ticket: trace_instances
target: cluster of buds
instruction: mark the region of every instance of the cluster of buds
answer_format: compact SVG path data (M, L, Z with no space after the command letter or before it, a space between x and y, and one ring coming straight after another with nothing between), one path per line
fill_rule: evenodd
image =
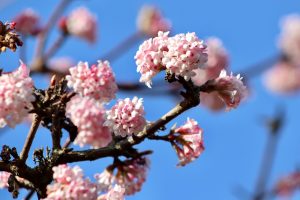
M23 45L23 43L19 37L19 36L15 31L16 22L8 23L4 23L0 21L0 53L3 52L5 52L7 48L11 49L12 51L16 51L17 47Z
M97 181L98 187L100 189L103 191L108 191L116 185L118 185L125 189L124 194L127 195L132 195L141 190L142 186L146 179L148 168L149 170L150 161L145 157L140 157L122 161L118 160L114 165L108 167L105 171L100 174L96 174L95 177ZM116 173L113 172L117 169Z
M178 34L173 37L168 37L169 32L158 32L158 36L150 39L141 44L135 56L137 67L137 71L141 73L140 82L145 82L148 87L151 87L152 82L151 80L155 75L161 71L166 70L170 74L176 77L183 77L187 81L197 74L193 70L203 67L207 60L206 46L203 41L198 38L195 33Z
M203 130L199 127L198 123L194 119L190 119L188 118L186 123L184 125L179 127L175 129L175 128L172 129L170 135L168 135L168 139L169 139L178 156L179 160L178 166L184 166L199 157L204 150L203 135Z

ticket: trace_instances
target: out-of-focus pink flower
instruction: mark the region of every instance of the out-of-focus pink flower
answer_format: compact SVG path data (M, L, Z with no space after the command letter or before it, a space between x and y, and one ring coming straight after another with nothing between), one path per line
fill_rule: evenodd
M70 75L67 75L66 78L68 82L68 87L73 88L75 92L79 93L82 96L86 96L105 102L107 102L115 98L115 94L117 90L117 86L115 80L114 74L112 70L108 61L98 61L98 65L94 65L89 68L88 63L79 62L77 66L70 68Z
M58 183L65 184L69 184L69 183L77 178L81 178L83 177L83 173L82 169L78 166L71 168L68 165L64 164L62 165L61 165L53 167L53 179Z
M264 78L264 82L267 88L272 91L276 93L283 94L295 92L300 90L300 67L292 66L290 63L282 61L278 63L273 67L267 71Z
M297 65L300 65L300 15L296 14L292 14L287 16L282 20L281 27L281 33L279 39L279 47L283 52L285 56L287 56L290 61Z
M39 21L39 16L31 9L26 9L18 15L17 15L13 21L17 24L16 25L15 27L18 32L23 34L24 35L34 35L38 33L39 29L38 25Z
M132 195L141 190L142 186L145 181L147 176L147 172L149 168L150 162L147 158L143 157L141 158L131 160L127 160L123 165L118 166L118 172L116 175L116 183L120 185L125 188L125 194L128 195Z
M74 142L75 144L79 144L81 147L85 145L90 145L94 148L105 147L110 143L112 139L112 135L107 126L106 128L103 124L105 120L105 110L102 105L94 99L86 97L82 97L76 96L71 99L67 104L66 111L66 116L70 118L73 123L77 126L78 130L78 134Z
M195 70L196 75L192 77L192 80L195 85L200 86L206 82L206 81L217 78L222 70L227 68L229 64L229 59L228 54L222 43L222 41L218 38L214 37L210 37L205 41L207 46L207 52L208 58L203 68L199 68Z
M173 74L177 77L182 76L185 80L189 80L197 74L193 70L197 69L203 66L207 60L206 47L202 40L198 39L195 33L179 34L172 37L168 37L168 33L159 32L157 37L150 39L146 41L140 46L138 51L135 57L137 66L137 71L141 73L140 82L145 82L148 87L151 87L151 79L159 72L166 69L170 74Z
M115 135L119 135L123 137L129 136L133 134L136 134L143 130L144 126L146 125L146 121L144 117L145 111L144 113L144 108L142 102L142 98L135 97L131 100L128 98L121 100L118 101L117 104L112 107L111 110L107 111L107 119L104 125L110 127L110 128Z
M105 197L109 196L110 192L113 192L111 188L118 186L121 197L125 194L126 195L132 195L137 192L140 191L142 186L146 179L148 168L149 170L150 161L145 157L136 158L123 161L119 161L116 165L111 168L112 166L106 169L103 173L99 174L94 174L97 181L98 190L105 193L108 192L108 193L99 197L101 200ZM115 168L116 172L114 173Z
M98 193L96 184L92 183L89 179L83 177L82 170L78 166L71 168L66 165L61 165L53 167L54 175L53 173L54 183L47 186L47 197L43 200L59 200L63 199L82 200L93 200L97 199Z
M236 76L231 75L227 75L226 71L222 70L219 76L214 82L214 89L218 94L219 97L223 100L227 107L227 111L233 108L236 108L240 103L247 95L247 90L245 86L242 81L242 78L239 74Z
M186 123L182 126L178 128L175 129L173 133L170 137L172 141L171 142L174 148L175 149L179 159L179 163L178 164L179 166L183 166L191 162L200 156L203 151L204 151L203 136L203 131L198 125L197 121L188 118Z
M85 7L81 7L74 10L72 11L70 15L66 18L66 29L69 34L79 37L88 41L93 44L96 40L97 30L97 22L95 16L93 16Z
M156 34L160 31L164 31L162 32L170 31L171 27L171 23L166 19L163 17L160 11L157 7L149 5L146 5L141 8L137 20L137 27L139 31L143 33L152 37L157 35Z
M0 174L0 189L3 188L5 188L9 186L8 184L8 180L11 174L11 173L3 171L1 171Z
M28 115L28 111L32 108L31 101L32 103L35 99L33 95L33 80L29 76L29 69L22 62L20 66L17 70L10 73L3 73L0 77L0 111L1 109L0 116L0 127L4 127L6 124L11 127L15 127L15 125L19 123Z
M125 189L121 186L117 184L113 187L111 187L107 194L102 195L97 198L97 200L122 200L126 199L124 197Z
M203 67L207 60L206 46L203 41L198 38L195 33L189 33L185 34L178 34L173 37L169 38L168 45L168 51L164 53L164 56L162 60L163 64L171 74L175 74L176 77L181 76L186 80L190 80L192 76L195 76L195 72L193 70Z
M141 74L140 82L144 82L150 89L151 87L152 82L151 80L154 76L162 70L166 69L165 68L162 64L162 60L164 53L162 52L167 51L168 32L162 33L164 32L159 32L157 37L147 40L141 45L140 46L135 56L137 67L137 72L140 72Z
M67 57L57 57L59 58L54 58L49 61L48 66L49 68L61 73L66 74L69 72L70 67L74 66L74 62L71 58Z
M217 92L206 93L204 92L200 92L200 99L201 105L202 105L208 108L212 111L214 111L216 112L224 109L225 107L225 103L219 97Z
M200 68L193 71L197 74L196 75L192 77L192 80L195 85L199 86L203 85L206 81L214 79L218 77L220 73L223 69L227 70L229 63L229 59L228 54L222 43L222 42L219 38L213 37L211 37L206 40L207 48L208 59L206 63L204 68ZM214 111L218 111L223 109L225 106L224 102L219 98L218 97L216 92L206 93L201 92L200 95L200 99L201 105L205 106Z
M105 170L100 174L95 174L94 176L97 181L97 184L98 190L105 192L109 191L108 190L113 184L115 180L115 176L113 175L113 171L107 169Z
M295 190L300 188L300 172L296 171L298 172L293 172L293 173L287 176L280 179L277 183L274 189L275 193L280 196L290 196Z

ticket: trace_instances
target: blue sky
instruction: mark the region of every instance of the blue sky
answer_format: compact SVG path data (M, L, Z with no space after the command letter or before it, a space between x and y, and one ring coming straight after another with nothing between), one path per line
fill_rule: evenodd
M198 160L183 168L176 168L177 156L168 143L148 141L140 146L141 149L153 149L154 153L151 157L151 167L148 178L141 192L126 199L133 200L141 199L148 200L186 199L193 200L203 199L208 200L220 200L245 199L244 195L238 199L234 194L235 187L244 187L249 193L253 192L267 135L267 131L261 120L262 116L271 116L278 105L283 105L286 110L287 118L286 123L282 130L269 186L273 185L274 181L293 170L299 165L299 146L300 136L296 130L300 129L299 116L299 94L280 96L269 92L263 87L261 75L250 80L250 85L252 92L250 98L237 109L230 112L218 113L212 113L204 108L198 107L188 111L170 124L182 124L188 116L197 119L200 125L204 130L204 137L206 150ZM161 8L164 14L172 23L174 33L196 32L199 37L204 38L215 36L221 38L230 55L231 67L233 72L242 70L277 53L276 42L280 30L279 25L280 19L284 16L291 13L300 13L300 2L289 0L284 1L274 0L262 0L243 1L235 0L219 1L215 0L205 1L198 0L170 1L165 0L147 1L78 0L71 4L66 13L79 6L86 6L97 15L99 27L98 32L99 40L97 44L92 46L75 38L69 39L55 56L70 56L76 61L88 61L100 57L128 36L136 31L135 22L139 8L144 4L153 4ZM14 0L3 7L5 0L0 7L0 20L8 21L19 12L28 7L35 9L46 20L59 0L50 1ZM124 55L112 63L118 81L137 81L139 77L137 73L133 57L138 48L138 43ZM144 97L147 120L154 120L158 118L176 104L174 98L166 96L148 96ZM15 130L7 132L0 137L0 144L7 144L18 147L19 151L23 143L28 125L19 125ZM10 71L18 66L18 55L9 52L0 55L0 67ZM93 163L85 162L81 165L88 176L101 171L111 159L105 159ZM50 144L50 137L48 132L41 128L33 144L36 148ZM48 81L47 77L35 77L35 83L42 88ZM117 97L122 98L136 95L143 98L140 94L120 92ZM28 58L32 55L34 44L30 39L27 50ZM11 199L10 194L6 191L0 191L0 196L4 199ZM53 31L49 43L56 38L57 32ZM294 199L300 198L299 194Z

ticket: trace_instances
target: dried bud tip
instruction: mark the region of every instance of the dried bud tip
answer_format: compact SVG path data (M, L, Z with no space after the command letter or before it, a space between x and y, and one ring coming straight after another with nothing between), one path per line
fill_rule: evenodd
M55 86L56 82L56 75L53 75L50 82L50 87L53 86Z

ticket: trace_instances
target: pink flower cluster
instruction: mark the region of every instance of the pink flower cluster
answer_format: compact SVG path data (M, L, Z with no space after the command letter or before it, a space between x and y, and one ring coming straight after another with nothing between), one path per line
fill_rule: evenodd
M31 9L26 9L18 15L17 15L13 21L17 24L16 25L15 27L18 32L23 34L24 35L34 35L38 33L39 29L38 25L39 21L39 16Z
M132 195L141 190L141 188L146 179L147 173L150 163L150 161L146 158L141 157L136 159L127 160L123 162L119 163L117 167L118 171L114 174L113 170L108 170L106 169L103 173L94 175L98 184L98 188L99 188L103 191L110 191L113 185L118 185L125 189L124 195Z
M299 80L300 74L300 67L296 67L287 62L281 61L282 62L278 62L275 66L268 70L264 77L264 82L267 88L271 91L282 94L291 93L300 90L300 78Z
M98 193L97 186L88 179L84 177L82 171L80 167L76 166L72 168L66 165L60 165L53 168L54 173L53 175L54 183L47 186L47 197L43 200L59 200L63 199L82 200L93 200L97 199Z
M205 64L205 67L194 70L196 74L196 75L192 77L192 80L195 85L199 86L203 85L206 81L214 79L218 77L220 73L223 69L227 70L229 63L229 56L220 39L215 37L211 37L206 40L207 48L208 60ZM200 97L201 105L203 105L214 111L218 111L224 108L225 106L224 102L219 98L218 97L217 93L215 92L208 93L200 92Z
M285 177L284 177L278 181L276 186L275 187L275 193L279 195L280 196L288 196L292 194L295 190L300 188L300 173L297 171L293 173Z
M97 29L97 24L96 19L86 8L82 7L81 7L71 12L71 14L66 18L65 23L65 28L69 34L73 35L86 40L90 42L90 43L94 43L96 41Z
M178 165L183 166L191 162L200 156L204 150L203 137L203 131L198 125L197 121L188 118L186 123L182 126L174 130L172 135L170 135L172 145L176 151L177 155L178 155L179 161Z
M94 148L105 147L110 143L112 139L112 135L108 128L103 125L105 118L105 110L101 104L101 103L92 98L75 96L67 103L66 112L66 116L70 118L73 123L77 126L78 130L78 134L74 142L75 144L79 144L81 147L85 145L90 145Z
M152 38L144 42L139 48L135 56L137 67L137 71L141 73L140 82L145 82L148 87L152 86L151 85L151 78L159 72L165 69L170 73L175 75L177 77L181 76L186 80L190 80L195 74L194 70L199 68L203 66L207 60L206 47L203 41L198 38L194 33L178 34L173 37L168 37L168 33L159 32L158 37Z
M282 20L281 29L281 34L279 38L279 48L283 51L284 55L288 57L288 59L296 65L300 65L300 15L296 14L292 14L292 15L287 16Z
M29 75L29 70L22 62L20 66L16 71L9 73L2 74L0 77L0 111L1 109L0 116L0 127L4 127L6 124L11 127L15 127L15 125L21 122L28 114L29 109L32 108L31 101L32 103L35 99L33 95L33 82Z
M220 99L226 104L227 110L229 110L233 108L236 108L240 103L247 95L247 90L245 86L242 81L242 77L238 74L237 76L233 76L232 74L228 76L225 70L222 70L218 78L215 79L214 87Z
M222 70L228 68L229 62L229 57L227 52L223 45L221 40L215 37L211 37L204 41L206 42L207 48L207 53L208 57L207 62L206 62L204 67L195 70L196 74L197 75L192 77L192 80L195 85L200 86L206 82L206 81L217 78Z
M160 11L157 7L149 5L146 5L142 7L139 13L137 20L137 27L139 31L143 33L152 37L156 35L159 31L164 31L162 32L168 31L171 29L171 25L169 21L163 17Z
M75 92L76 92L82 96L88 96L95 99L103 102L107 102L115 98L115 94L117 90L117 86L115 80L114 74L112 70L108 61L98 61L98 65L94 65L89 68L88 63L79 62L78 65L69 69L71 75L67 75L66 78L68 82L68 87L73 88Z
M1 171L0 174L0 189L3 188L5 188L9 186L8 184L8 180L11 174L11 173L3 171Z
M107 193L102 195L97 198L97 200L124 200L125 189L119 185L116 184L115 186L110 188L110 189Z
M284 18L282 22L282 28L279 40L279 47L283 54L282 58L268 71L264 77L264 81L267 88L273 92L281 94L285 94L295 92L300 90L300 79L298 78L300 74L300 15L293 14Z
M119 136L125 137L129 135L136 134L141 131L142 131L145 125L146 125L146 121L144 117L145 111L144 113L144 108L142 103L142 99L137 98L139 97L135 97L131 100L128 98L121 100L118 101L117 104L112 107L111 110L107 111L107 119L104 125L110 127L111 131L116 135L121 135Z

